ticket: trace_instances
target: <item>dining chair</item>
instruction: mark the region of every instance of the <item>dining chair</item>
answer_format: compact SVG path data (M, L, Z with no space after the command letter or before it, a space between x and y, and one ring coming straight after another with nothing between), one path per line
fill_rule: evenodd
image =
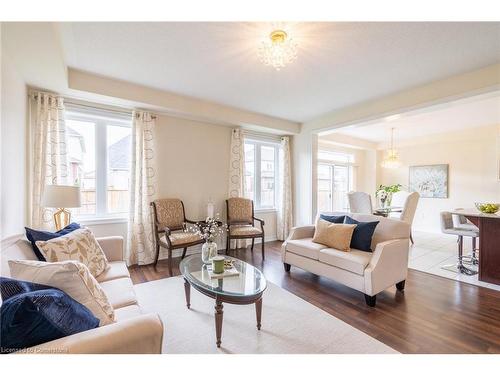
M364 192L355 192L353 191L348 193L348 198L350 210L351 213L359 213L372 214L373 212L371 197L370 195Z
M168 252L168 267L170 276L172 276L172 250L182 248L183 252L181 258L184 258L188 247L195 246L204 242L199 235L188 231L187 224L195 224L198 222L186 219L184 205L180 199L170 198L166 199L158 199L150 203L153 211L154 221L154 233L156 252L154 266L156 267L159 257L160 247L165 248Z
M469 221L464 215L452 214L453 224L454 228L469 230L479 233L478 227ZM471 237L472 241L472 249L471 260L472 264L477 265L479 262L477 255L477 236ZM460 207L455 210L462 210Z
M231 245L230 244L232 239L252 239L251 247L251 251L253 251L255 238L261 238L262 244L262 261L265 257L264 232L264 221L255 217L254 212L254 205L252 200L244 198L236 197L234 198L226 199L227 224L228 226L226 248L226 254L228 254ZM255 227L255 221L260 222L260 228Z
M393 194L391 201L391 207L402 207L402 211L400 213L394 212L390 212L389 217L401 220L409 224L411 228L415 215L420 195L416 192L399 191ZM412 233L410 231L410 240L413 245L414 243Z

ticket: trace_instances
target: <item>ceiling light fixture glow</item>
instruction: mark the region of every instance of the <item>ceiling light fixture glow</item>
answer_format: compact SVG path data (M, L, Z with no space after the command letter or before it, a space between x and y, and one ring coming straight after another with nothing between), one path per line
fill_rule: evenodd
M261 45L258 52L261 62L267 65L274 67L277 71L294 61L297 57L297 43L283 30L274 30L269 35L269 40L262 41Z
M394 128L392 128L391 131L391 144L390 148L387 152L386 156L380 165L384 168L391 169L399 168L401 166L401 162L399 159L399 155L397 151L394 146Z

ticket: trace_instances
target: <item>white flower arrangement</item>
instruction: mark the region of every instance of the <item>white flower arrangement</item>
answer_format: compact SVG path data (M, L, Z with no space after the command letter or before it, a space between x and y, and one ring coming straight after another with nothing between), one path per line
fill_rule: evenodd
M213 242L227 230L227 225L223 223L219 220L219 214L216 214L215 217L207 217L204 221L196 223L192 229L193 233L197 234L201 238L207 242Z

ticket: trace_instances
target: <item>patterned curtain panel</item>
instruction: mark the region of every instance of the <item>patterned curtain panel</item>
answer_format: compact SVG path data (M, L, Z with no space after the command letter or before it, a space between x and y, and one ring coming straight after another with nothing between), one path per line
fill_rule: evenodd
M279 193L277 223L277 238L283 241L287 238L293 224L292 207L291 176L290 138L285 136L281 138L280 156Z
M52 217L53 209L46 208L41 205L45 185L66 185L73 182L67 181L68 173L68 160L66 148L67 141L66 134L64 101L62 97L47 93L39 92L32 92L29 98L29 110L30 128L32 143L32 148L31 162L32 166L31 197L30 207L31 217L30 225L35 228L46 229L53 229L53 222Z
M136 264L142 265L154 262L155 251L153 230L152 215L150 208L150 202L156 198L157 186L156 165L155 161L154 132L156 117L148 112L135 111L133 115L131 171L130 178L130 204L128 228L127 253L127 262L129 265Z
M241 129L233 129L232 131L231 144L230 148L231 152L230 156L229 177L229 197L243 197L244 193L244 137L243 133Z
M229 197L244 197L244 135L242 129L233 129L232 133L230 150L229 183ZM249 244L248 240L234 240L232 244L231 248L234 248L234 241L237 248L244 248Z

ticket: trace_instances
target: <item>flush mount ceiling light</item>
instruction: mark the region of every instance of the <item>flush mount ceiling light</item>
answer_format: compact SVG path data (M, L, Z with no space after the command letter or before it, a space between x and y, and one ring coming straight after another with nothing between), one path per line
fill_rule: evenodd
M261 62L267 65L274 67L277 71L294 61L297 57L297 43L283 30L278 29L273 31L269 34L269 40L263 40L258 52Z
M391 131L391 144L390 148L387 152L386 156L380 165L384 168L390 169L394 169L399 167L401 166L401 162L400 162L398 153L394 146L394 128L392 128Z

